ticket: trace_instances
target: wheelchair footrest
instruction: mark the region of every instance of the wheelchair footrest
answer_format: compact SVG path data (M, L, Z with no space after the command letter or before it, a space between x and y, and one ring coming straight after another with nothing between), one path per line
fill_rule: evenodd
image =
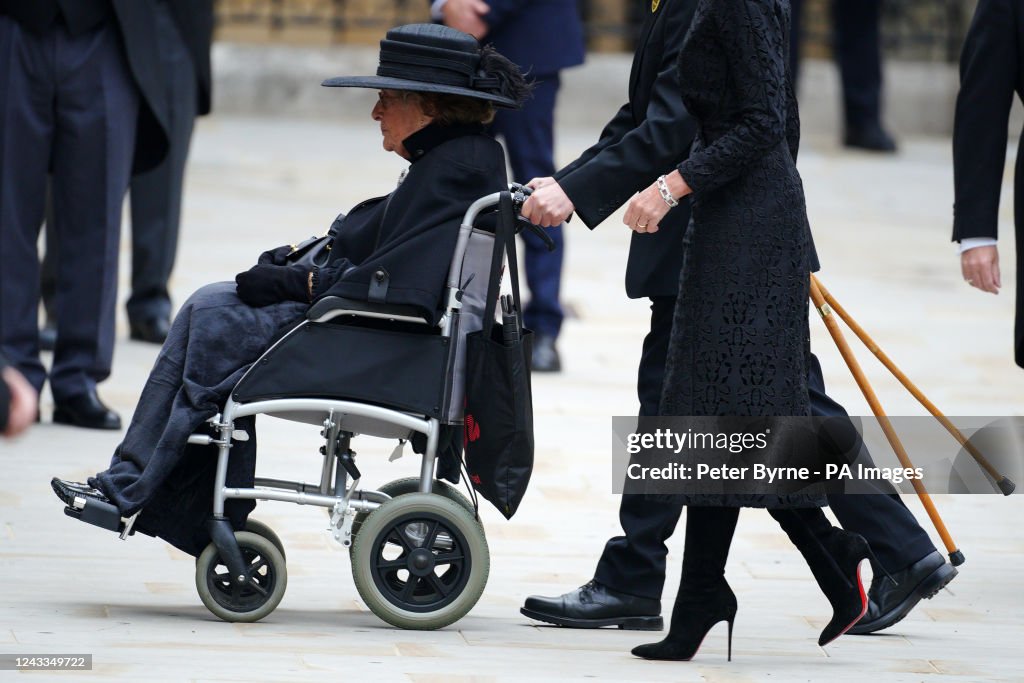
M126 525L117 507L110 503L89 498L81 509L70 506L65 507L64 513L68 516L99 527L120 533L125 531Z

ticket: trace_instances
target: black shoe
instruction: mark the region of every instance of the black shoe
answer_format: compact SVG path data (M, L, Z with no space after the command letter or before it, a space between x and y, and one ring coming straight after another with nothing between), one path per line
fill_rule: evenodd
M52 351L55 349L57 336L56 326L48 321L39 331L39 341L40 349L44 351Z
M728 625L728 661L731 661L731 641L737 606L736 598L725 580L721 579L713 589L694 589L684 585L680 590L685 592L677 598L672 613L669 632L661 642L640 645L630 650L633 655L641 658L653 660L688 661L693 658L710 630L719 622L726 621Z
M84 507L85 502L90 499L106 503L110 502L108 498L100 491L92 487L85 483L66 481L55 477L51 481L51 486L58 498L64 502L67 507ZM87 500L76 506L75 499L85 499Z
M892 153L897 150L897 146L891 135L877 122L862 126L854 126L848 127L844 138L844 146L877 152Z
M868 612L856 625L848 631L852 634L869 634L888 628L903 619L917 604L921 599L930 599L955 578L958 573L957 569L946 562L942 555L936 550L927 555L904 570L893 574L891 580L884 575L875 576L870 587Z
M520 611L527 617L553 624L573 628L597 628L613 625L625 630L661 630L663 625L659 600L633 596L612 590L593 580L578 589L557 597L529 596Z
M828 562L832 567L832 571L822 570L810 561L808 563L819 585L833 608L833 617L820 634L818 642L819 646L824 646L850 630L865 615L868 608L868 599L860 575L861 564L874 556L866 540L862 536L836 528L825 548Z
M89 392L61 401L56 401L53 413L53 422L91 429L121 430L121 420L118 414L107 407L99 398L94 388Z
M555 346L556 337L548 335L536 335L533 341L532 360L532 370L535 372L560 372L561 368L559 355Z
M130 339L148 343L161 344L165 341L170 329L170 324L168 319L164 317L159 317L142 320L136 320L130 321Z

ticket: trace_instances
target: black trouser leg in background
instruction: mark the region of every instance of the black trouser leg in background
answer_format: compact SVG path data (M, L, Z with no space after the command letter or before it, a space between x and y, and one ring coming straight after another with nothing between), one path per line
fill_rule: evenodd
M615 591L646 598L660 599L665 580L667 548L664 543L673 533L682 512L682 504L654 500L642 494L623 494L621 498L619 516L624 535L611 538L607 543L595 571L595 579ZM644 341L642 355L638 372L638 394L641 406L640 416L657 416L661 393L663 376L675 305L675 297L652 297L650 330Z

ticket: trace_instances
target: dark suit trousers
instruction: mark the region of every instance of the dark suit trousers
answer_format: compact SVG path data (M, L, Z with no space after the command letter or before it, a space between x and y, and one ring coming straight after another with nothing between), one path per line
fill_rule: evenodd
M511 166L513 180L524 184L535 177L545 177L554 175L553 146L553 128L554 110L561 79L557 74L538 78L532 95L519 110L500 109L492 126L493 133L504 138ZM563 226L547 229L547 234L555 241L556 249L550 253L541 239L528 231L522 233L525 249L524 265L530 297L524 311L524 324L536 333L558 337L564 315L560 303L560 286L564 249Z
M831 7L834 42L834 56L840 71L843 94L844 121L847 127L856 127L870 124L879 120L881 109L882 73L881 61L880 28L882 0L832 0ZM799 69L802 0L792 0L793 27L791 46L791 64L795 79Z
M624 535L610 538L595 570L595 579L613 590L645 598L660 599L664 584L667 549L665 543L673 533L682 512L682 505L654 500L641 495L622 495L619 516ZM900 571L936 548L898 496L876 495L829 495L829 504L843 528L866 537L881 564L890 572ZM638 393L641 404L640 416L657 415L675 299L670 297L652 299L651 328L644 342L639 372ZM824 383L819 363L813 354L808 376L812 413L817 416L839 416L848 414L843 408L824 393Z
M159 49L166 77L165 87L169 106L169 146L167 158L155 169L131 178L130 190L132 245L131 294L127 304L127 313L130 320L135 321L170 317L171 310L168 283L174 264L178 241L184 174L197 108L198 89L195 66L166 3L158 3L157 22Z
M53 25L41 35L30 33L6 16L0 16L0 110L6 115L0 132L0 343L5 354L38 390L48 377L39 359L38 331L39 269L36 241L43 218L48 171L52 174L55 238L60 242L56 301L59 337L50 374L52 392L58 401L90 391L110 373L114 340L118 247L122 204L131 171L139 98L112 21L73 38L63 26Z

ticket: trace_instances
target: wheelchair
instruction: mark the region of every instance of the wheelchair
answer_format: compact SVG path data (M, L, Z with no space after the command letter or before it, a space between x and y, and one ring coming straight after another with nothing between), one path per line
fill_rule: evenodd
M514 184L509 193L495 193L476 200L464 214L443 293L444 314L433 326L415 307L381 304L329 297L312 304L305 319L272 345L237 383L220 413L209 420L208 433L191 435L189 444L216 446L217 456L212 512L207 528L212 540L196 560L195 586L204 605L217 617L230 622L255 622L269 615L280 603L287 585L285 549L281 539L266 525L249 518L243 531L235 531L225 513L225 502L232 499L287 502L327 508L333 538L350 551L354 584L371 612L395 627L424 630L442 628L462 618L478 601L487 582L490 561L487 539L474 504L454 487L434 477L441 428L463 428L465 334L481 329L495 239L493 233L476 226L479 217L499 208L504 194L511 194L512 220L540 231L517 216L529 190ZM234 427L235 419L260 414L319 426L324 440L319 484L256 477L252 488L230 487L226 481L232 441L248 439L247 433ZM394 480L375 490L363 490L351 442L358 435L405 441L418 434L426 439L418 476ZM90 505L78 518L129 535L134 519L122 520L113 505L104 517Z

